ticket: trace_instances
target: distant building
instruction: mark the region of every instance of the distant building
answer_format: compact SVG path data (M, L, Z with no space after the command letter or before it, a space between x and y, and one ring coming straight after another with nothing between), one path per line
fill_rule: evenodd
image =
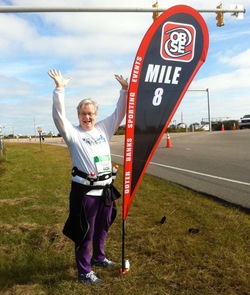
M177 125L177 129L186 129L187 127L188 126L184 123L180 123L178 124Z
M207 123L208 124L203 124L201 127L201 129L205 131L209 131L209 124Z
M190 126L190 128L194 130L198 130L201 129L202 126L198 123L196 122L197 123L192 123Z
M57 136L54 132L50 131L47 135L47 136L52 137L56 137Z

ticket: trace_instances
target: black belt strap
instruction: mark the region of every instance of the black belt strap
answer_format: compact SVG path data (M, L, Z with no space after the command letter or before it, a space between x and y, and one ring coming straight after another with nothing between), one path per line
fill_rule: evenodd
M83 178L87 179L88 175L88 174L84 172L79 170L77 167L73 167L72 170L72 176L79 176Z
M88 174L84 172L79 170L77 167L73 167L72 170L72 176L78 176L82 178L86 179L92 182L107 180L107 179L111 178L112 174L113 173L108 173L103 175L92 178L90 178Z

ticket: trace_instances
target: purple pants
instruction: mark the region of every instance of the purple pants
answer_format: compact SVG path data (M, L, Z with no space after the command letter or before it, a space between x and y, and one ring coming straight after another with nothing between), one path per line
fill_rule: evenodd
M111 224L111 219L113 204L110 206L105 206L102 197L94 196L84 196L83 201L83 205L85 209L86 215L90 228L88 233L85 239L80 248L77 251L75 246L75 255L78 272L78 274L88 274L91 270L91 247L93 242L92 256L94 259L102 261L106 258L104 248L105 243L109 228Z

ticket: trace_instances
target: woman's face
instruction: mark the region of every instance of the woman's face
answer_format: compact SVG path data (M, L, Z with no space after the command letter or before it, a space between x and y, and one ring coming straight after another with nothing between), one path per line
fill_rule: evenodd
M97 115L97 113L93 105L91 104L86 104L82 106L78 114L78 117L80 125L84 130L88 131L93 129L96 121Z

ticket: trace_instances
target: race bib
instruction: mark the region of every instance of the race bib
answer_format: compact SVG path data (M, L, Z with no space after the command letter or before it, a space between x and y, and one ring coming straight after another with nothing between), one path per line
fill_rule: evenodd
M97 169L98 175L106 174L111 172L111 160L109 155L101 155L103 156L98 156L94 157L94 161Z

